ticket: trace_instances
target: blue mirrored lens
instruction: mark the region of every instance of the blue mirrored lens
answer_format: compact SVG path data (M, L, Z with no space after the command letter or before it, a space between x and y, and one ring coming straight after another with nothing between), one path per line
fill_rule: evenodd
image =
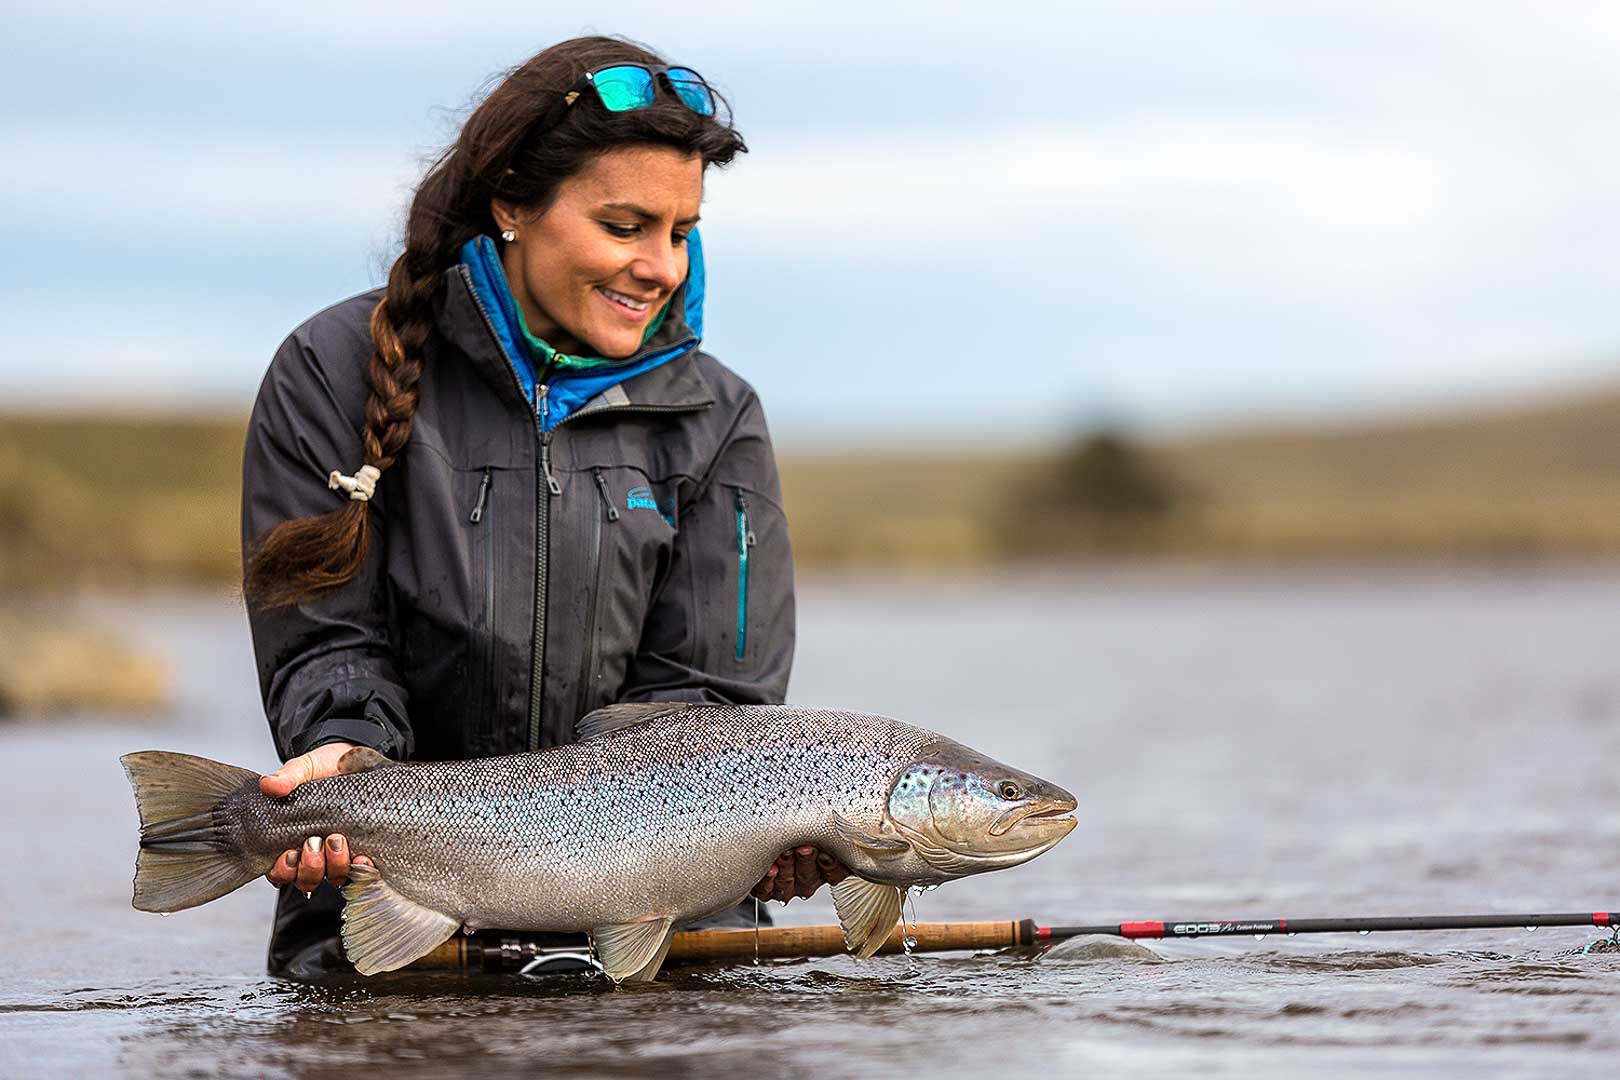
M646 68L634 65L623 65L601 69L592 75L592 82L604 106L611 111L618 112L647 107L652 103L654 94L652 75Z
M666 72L670 85L685 104L695 112L707 116L714 116L715 104L712 93L699 75L695 71L681 67L672 67Z

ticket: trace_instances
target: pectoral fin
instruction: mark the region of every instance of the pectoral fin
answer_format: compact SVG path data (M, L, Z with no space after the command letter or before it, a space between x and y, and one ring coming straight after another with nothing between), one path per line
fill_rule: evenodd
M875 858L882 859L894 858L907 854L911 849L911 845L903 840L875 835L849 821L840 814L833 813L833 825L837 832L845 839Z
M874 954L889 937L901 915L901 896L898 888L872 882L852 875L831 887L835 909L845 932L846 948L856 956L864 959Z
M346 953L359 972L366 975L397 969L425 955L454 934L460 924L458 919L423 906L405 897L387 884L374 866L356 862L351 866L349 882L342 891L346 902L342 914L342 936Z
M666 917L637 923L604 926L592 929L591 940L603 970L615 983L651 981L656 975L668 951L672 935L672 920Z

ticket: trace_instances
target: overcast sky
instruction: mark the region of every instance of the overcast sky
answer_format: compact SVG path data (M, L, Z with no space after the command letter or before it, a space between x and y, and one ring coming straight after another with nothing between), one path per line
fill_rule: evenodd
M779 437L788 442L883 438L990 441L1042 436L1101 418L1160 430L1264 416L1310 416L1508 397L1620 376L1620 140L1620 4L1303 2L1199 3L613 3L611 20L552 15L560 4L282 1L272 5L59 3L0 13L0 240L0 402L246 408L276 344L313 311L381 282L411 186L488 77L556 40L586 31L625 33L702 72L728 94L752 152L708 181L703 231L709 266L708 348L758 386Z

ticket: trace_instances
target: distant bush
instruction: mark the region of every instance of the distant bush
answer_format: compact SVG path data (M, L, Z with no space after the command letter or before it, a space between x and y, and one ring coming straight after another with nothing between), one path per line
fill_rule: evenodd
M1101 431L1083 435L1034 468L1003 509L1000 531L1004 553L1014 558L1084 554L1097 551L1117 552L1162 545L1170 524L1185 503L1186 489L1174 478L1167 465L1117 431Z
M1164 517L1175 503L1175 489L1164 467L1151 460L1119 433L1103 432L1084 437L1065 450L1058 461L1050 494L1059 506L1075 514L1104 519L1140 521Z

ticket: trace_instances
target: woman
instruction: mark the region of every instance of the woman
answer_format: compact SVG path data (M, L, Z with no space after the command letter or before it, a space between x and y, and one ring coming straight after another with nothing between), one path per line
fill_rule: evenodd
M697 229L704 171L747 149L700 76L629 42L592 36L553 46L512 71L479 106L418 187L386 286L327 308L293 332L272 361L251 418L244 463L243 530L252 631L267 714L284 766L260 785L279 798L303 781L333 774L344 751L363 744L396 758L451 759L532 750L572 741L577 717L617 701L782 702L794 648L791 556L773 455L760 404L748 384L701 350L704 274ZM340 835L288 852L268 877L282 887L270 953L271 971L310 973L335 966L338 896L352 857ZM754 895L786 901L842 876L843 867L810 847L783 854Z

